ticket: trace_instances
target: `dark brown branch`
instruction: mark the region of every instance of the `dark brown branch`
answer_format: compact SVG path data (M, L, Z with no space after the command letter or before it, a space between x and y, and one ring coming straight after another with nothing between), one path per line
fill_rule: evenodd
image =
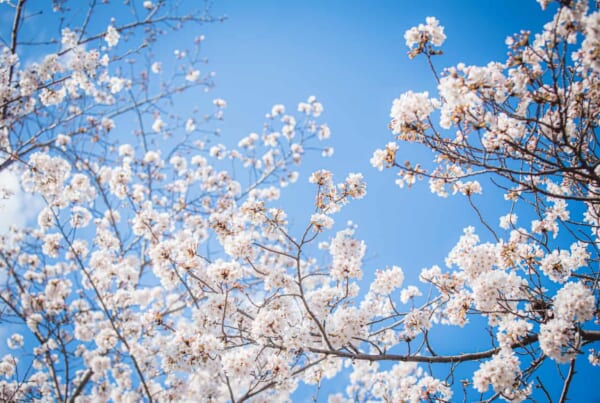
M369 361L389 361L410 362L433 363L454 363L479 360L492 357L502 349L499 347L476 353L468 353L456 355L425 356L419 355L377 354L351 353L346 351L334 350L328 350L320 348L314 348L312 347L308 350L314 353L329 355L358 360ZM521 342L510 345L513 349L530 345L538 340L538 334L525 337Z
M90 368L88 370L79 384L73 394L69 399L69 403L74 403L76 398L82 393L85 387L91 378L92 374L93 376L93 372Z
M574 359L570 361L569 371L567 377L564 382L563 388L561 394L559 401L559 403L563 403L567 400L567 396L570 385L573 377L575 373L575 364L576 360Z

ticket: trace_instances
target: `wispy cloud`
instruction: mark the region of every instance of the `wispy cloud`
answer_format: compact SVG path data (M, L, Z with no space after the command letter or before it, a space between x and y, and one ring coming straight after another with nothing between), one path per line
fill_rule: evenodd
M6 233L11 226L23 227L29 221L35 218L42 205L41 201L26 193L21 189L19 175L11 170L5 170L0 173L0 234Z

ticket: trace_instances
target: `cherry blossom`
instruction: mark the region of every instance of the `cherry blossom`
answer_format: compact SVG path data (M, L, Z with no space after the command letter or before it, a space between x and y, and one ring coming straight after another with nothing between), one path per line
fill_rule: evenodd
M211 90L213 74L207 73L200 36L171 50L170 59L155 60L155 47L173 29L214 21L208 11L149 1L126 4L117 19L80 26L61 26L46 53L27 65L19 37L25 28L15 24L13 47L3 45L0 60L1 89L0 168L20 175L22 189L42 204L31 222L0 235L0 298L6 342L0 365L0 397L4 400L104 401L108 400L289 401L300 388L319 388L324 382L346 382L328 401L525 401L560 387L559 401L566 401L576 366L599 366L598 293L600 163L596 135L599 103L598 4L581 0L559 2L540 33L520 32L507 39L508 59L475 66L462 63L440 70L435 67L447 34L434 16L404 33L410 58L426 58L437 86L428 91L410 90L391 100L389 136L369 158L374 171L394 171L397 186L416 187L424 179L435 196L463 198L479 220L459 233L443 264L422 269L392 264L373 268L366 250L378 252L378 244L367 246L353 221L344 226L347 205L367 196L366 174L316 169L310 174L302 170L304 159L334 154L328 140L336 135L322 119L328 111L315 95L293 105L273 104L264 113L265 121L234 140L221 136L221 121L226 119L227 100L212 96L205 109L173 110L180 94L194 89ZM304 215L286 210L280 198L295 181L307 181L313 193ZM453 351L443 340L448 329L475 341L465 350ZM432 151L433 161L399 162L414 145ZM35 15L35 5L17 0L11 12ZM69 10L56 7L59 21L71 21ZM485 207L494 197L500 202L496 210ZM10 189L0 189L2 197L12 197ZM420 272L416 285L407 280ZM92 6L89 16L102 17Z

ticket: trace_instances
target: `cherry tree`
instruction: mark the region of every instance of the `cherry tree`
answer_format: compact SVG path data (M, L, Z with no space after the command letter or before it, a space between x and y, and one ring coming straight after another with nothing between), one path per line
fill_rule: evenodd
M173 52L173 60L156 60L155 53L172 31L220 20L210 15L210 4L198 10L170 1L126 1L113 19L102 20L104 4L91 0L81 14L73 2L53 1L56 39L32 37L29 26L39 18L39 3L15 0L0 5L14 14L12 27L2 39L0 108L0 170L19 177L23 189L42 204L35 221L0 235L0 317L8 344L0 363L0 394L4 400L98 401L112 400L285 401L303 384L315 389L328 380L346 382L345 393L330 396L328 401L387 401L524 400L530 397L565 402L577 367L600 365L598 290L598 257L600 172L595 132L598 118L600 55L600 11L585 0L540 5L556 10L540 35L522 32L508 39L509 60L481 66L460 65L440 70L436 66L446 34L434 16L405 33L410 58L426 58L437 84L437 94L408 91L392 102L390 129L395 138L370 158L374 168L394 170L400 187L428 178L431 191L439 196L464 195L479 216L483 234L468 226L445 260L446 268L435 266L422 270L419 284L404 284L404 272L398 265L379 269L370 285L362 283L366 246L352 225L333 232L336 215L346 204L367 194L362 174L353 172L337 182L330 171L318 170L309 176L316 196L309 221L301 222L288 216L277 200L287 185L296 181L304 155L314 149L330 156L328 126L319 120L324 106L313 96L293 108L277 104L267 114L264 126L230 146L220 141L218 123L226 112L226 100L210 98L202 110L177 108L181 94L213 87L202 52L203 37L197 36ZM469 351L448 352L435 336L450 325L469 334L476 327L487 335ZM512 204L510 210L492 222L478 201L486 182ZM397 162L409 141L433 151L434 162Z

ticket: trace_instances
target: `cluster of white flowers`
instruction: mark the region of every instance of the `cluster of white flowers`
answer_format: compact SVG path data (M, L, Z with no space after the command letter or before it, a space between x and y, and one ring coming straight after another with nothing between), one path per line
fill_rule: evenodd
M406 140L411 140L415 139L428 127L427 120L434 109L434 103L429 97L428 92L416 93L409 91L400 96L400 98L394 99L390 115L392 119L390 123L390 128L394 134L399 134L401 139Z
M109 25L108 27L104 38L107 43L109 47L114 47L118 44L120 37L120 35L118 31L113 25Z
M425 43L430 42L435 46L441 46L444 42L446 38L443 26L439 25L439 21L434 17L426 17L426 24L420 24L416 27L411 28L405 32L404 37L407 47L412 48L416 45L422 47Z
M343 197L348 196L354 199L359 199L363 198L366 194L366 184L363 179L363 175L359 173L350 173L343 183L337 185L342 193Z
M29 163L32 168L24 173L22 179L22 184L25 190L31 192L35 191L39 193L49 200L59 202L62 198L62 193L64 190L65 184L71 173L71 166L67 161L59 157L52 157L45 153L33 153L29 159Z
M11 349L16 349L22 347L24 343L24 339L22 335L18 333L13 333L7 341L8 347Z
M527 336L533 328L533 325L525 320L521 319L517 319L509 317L506 317L499 323L497 337L502 347L507 348L518 342L520 338Z
M588 360L593 366L600 366L600 352L596 352L594 349L590 349L589 351Z
M428 330L432 324L431 318L432 314L429 310L425 309L413 309L405 316L404 321L404 331L400 334L409 341L424 331Z
M325 214L320 213L316 213L311 216L311 223L314 227L316 231L321 231L324 229L331 229L334 223L334 219L329 216Z
M362 241L353 238L354 231L351 229L345 229L337 233L335 237L331 240L329 250L332 257L332 264L330 274L332 278L336 280L353 279L358 279L362 278L362 260L366 251L366 244Z
M577 351L577 345L578 343L576 330L572 322L562 319L552 319L540 326L539 341L540 347L545 354L560 363L568 362L575 358Z
M370 160L371 165L381 171L386 167L392 166L395 161L396 152L399 148L396 143L391 142L386 145L385 149L381 150L379 149L374 152L372 157Z
M152 130L157 133L158 133L162 132L165 128L166 127L166 123L162 120L160 116L156 116L152 125Z
M363 338L367 336L367 324L369 316L369 313L355 307L337 309L329 318L328 325L329 341L337 348L339 348Z
M198 70L190 70L187 74L185 78L187 81L194 82L198 81L200 77L200 71Z
M323 111L323 105L319 102L317 100L315 96L310 96L306 102L299 103L298 107L298 111L305 114L310 115L314 117L319 117Z
M508 230L515 226L517 223L518 216L514 213L510 213L508 214L500 217L500 227L503 229Z
M527 281L514 273L515 272L508 273L498 270L494 270L480 275L472 282L473 296L475 303L475 307L483 313L489 315L490 323L495 324L497 316L505 312L515 311L519 300L524 300L525 296L523 289L527 285Z
M242 272L240 266L235 262L229 262L221 260L217 260L217 261L211 264L207 268L207 274L209 278L217 284L233 284L242 276Z
M564 250L554 250L543 258L540 263L540 269L551 279L556 282L563 283L568 279L572 272L586 265L586 261L589 255L586 250L585 246L578 242L571 245L571 252Z
M375 280L371 283L370 287L370 291L373 292L386 295L391 293L393 290L401 287L404 281L404 272L400 267L396 266L391 266L393 267L383 270L377 270L375 274Z
M473 386L480 392L486 392L491 384L496 393L499 393L505 400L513 402L520 402L526 399L532 391L532 385L520 385L521 372L520 367L520 361L511 349L503 349L491 359L481 364L479 369L473 374ZM524 388L519 387L524 386Z
M352 365L352 372L350 376L350 385L346 387L346 400L342 394L333 395L329 398L329 402L336 403L358 401L381 401L416 402L426 399L444 401L451 401L453 394L451 388L444 382L434 378L426 373L414 363L408 362L395 363L390 370L385 370L379 367L378 363L356 361Z
M568 282L558 291L553 300L554 304L553 311L556 317L564 320L578 322L584 322L592 319L595 311L595 298L591 289L587 287L581 282Z
M400 299L402 303L406 304L410 300L414 298L414 297L421 296L422 294L420 290L416 286L412 285L409 286L401 290Z
M327 214L331 214L339 212L342 207L348 203L350 199L360 199L366 195L366 184L363 180L362 174L352 173L348 175L344 182L336 186L333 182L333 175L330 171L324 170L320 170L312 173L309 179L310 183L317 184L319 188L315 202L317 210ZM312 217L319 217L318 213Z

